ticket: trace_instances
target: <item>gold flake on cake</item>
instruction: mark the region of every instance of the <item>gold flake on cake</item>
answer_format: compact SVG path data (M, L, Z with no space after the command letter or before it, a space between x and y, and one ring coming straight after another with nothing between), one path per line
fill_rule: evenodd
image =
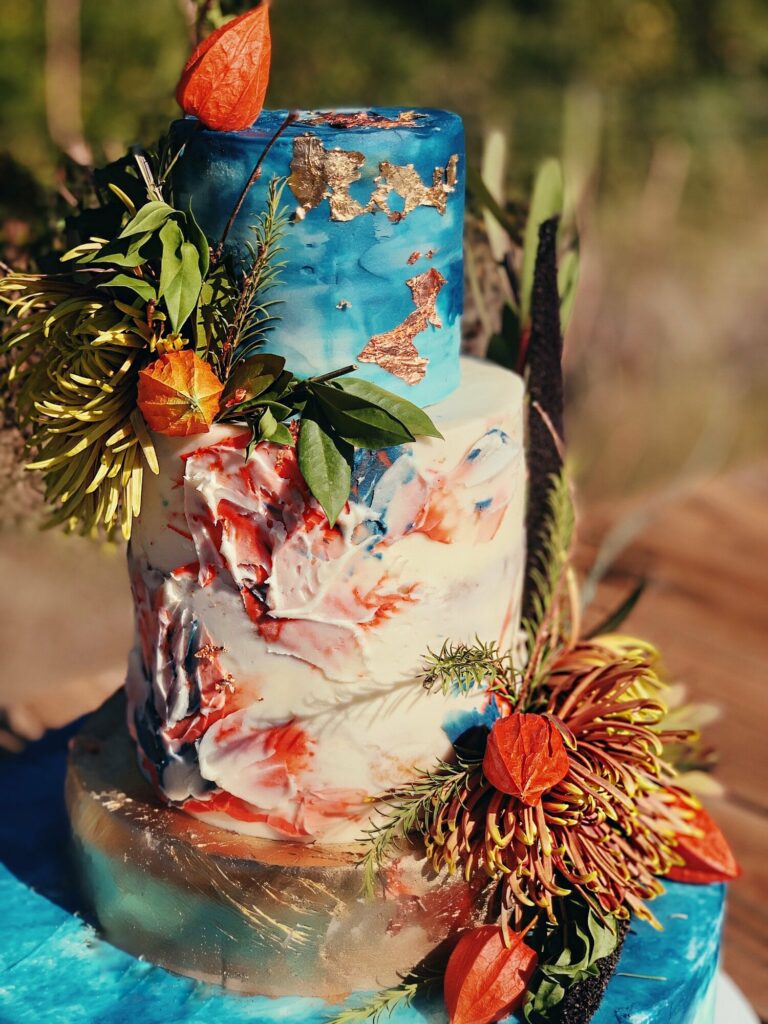
M316 125L326 125L338 129L372 128L388 129L413 127L427 115L410 110L400 112L396 117L392 118L370 111L338 111L320 112L309 118L303 120L302 124Z
M389 332L372 337L358 357L361 361L374 363L411 385L419 383L425 376L428 360L420 356L414 342L415 337L431 326L441 329L442 323L436 309L437 297L447 281L438 270L432 268L423 274L410 279L406 282L411 291L416 310L409 315L404 322Z
M435 167L431 186L426 185L412 164L400 166L383 160L379 165L379 173L374 180L375 188L366 204L351 196L350 187L362 179L365 157L361 152L336 148L328 151L320 138L310 133L295 138L288 184L299 203L299 218L328 198L332 220L346 222L368 213L382 211L394 222L399 222L420 206L436 208L441 215L445 214L449 195L457 189L459 155L452 155L446 167ZM402 199L402 209L390 209L390 197L393 192Z

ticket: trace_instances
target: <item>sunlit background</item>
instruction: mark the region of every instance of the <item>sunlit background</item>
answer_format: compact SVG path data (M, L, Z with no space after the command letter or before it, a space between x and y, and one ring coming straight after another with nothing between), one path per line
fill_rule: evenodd
M695 482L715 478L714 500L654 535L659 564L675 567L648 598L638 618L650 636L674 648L674 669L693 684L692 695L728 704L727 722L715 735L727 758L722 774L732 793L724 822L736 837L748 879L732 892L726 966L768 1014L755 965L766 960L756 916L765 892L759 836L765 836L764 788L757 765L765 732L758 714L768 608L758 606L754 550L765 549L765 522L729 483L747 473L764 496L768 449L768 11L766 0L272 0L274 54L269 106L327 108L341 104L452 107L466 118L470 164L514 211L526 200L536 168L549 155L562 159L567 181L567 217L580 234L581 284L566 340L569 449L587 522L643 522L646 508L671 502ZM71 201L63 167L114 160L133 142L151 143L178 113L172 96L201 5L214 17L241 12L252 0L6 0L0 4L0 261L14 267L32 266ZM97 705L121 683L132 626L123 549L37 530L42 508L32 478L21 469L22 443L6 417L0 417L0 754ZM474 348L499 329L499 274L476 216L468 232L473 280L469 282L466 324ZM703 562L704 543L720 556ZM615 548L632 533L620 527Z
M768 5L760 0L354 0L273 0L274 64L269 104L281 107L388 104L454 107L467 119L470 163L479 169L488 132L497 128L507 140L506 195L511 201L524 199L537 165L547 155L562 157L581 236L582 284L568 335L569 439L583 500L592 503L663 490L692 475L723 471L765 452L768 426L766 338L768 309ZM61 153L76 161L113 159L134 141L151 141L176 114L172 91L190 46L191 0L28 0L0 5L0 246L6 263L25 262L66 206ZM38 502L30 481L18 468L19 438L5 429L0 447L0 560L13 589L4 588L0 633L8 680L31 696L55 679L94 698L94 678L108 688L119 678L130 627L122 554L80 541L32 532ZM243 1L222 3L226 14L249 6Z

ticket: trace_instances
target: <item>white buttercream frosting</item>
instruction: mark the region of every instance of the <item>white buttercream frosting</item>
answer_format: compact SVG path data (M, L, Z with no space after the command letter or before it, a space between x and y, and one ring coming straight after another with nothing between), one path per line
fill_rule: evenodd
M444 641L496 640L510 647L517 627L524 566L525 465L523 439L523 385L514 374L465 358L461 390L429 411L444 437L356 457L352 496L333 530L305 488L292 450L261 444L246 460L241 428L216 426L209 434L185 439L155 438L162 472L148 483L130 554L138 630L128 678L129 714L145 769L168 798L217 825L265 837L342 842L359 835L372 814L370 799L450 753L454 736L489 712L487 698L427 693L419 681L427 650L439 650Z

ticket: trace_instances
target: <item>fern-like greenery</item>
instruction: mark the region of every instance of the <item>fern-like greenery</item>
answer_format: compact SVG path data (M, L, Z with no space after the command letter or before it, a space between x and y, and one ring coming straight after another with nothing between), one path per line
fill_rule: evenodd
M455 690L465 694L474 688L494 689L509 693L511 688L512 670L510 654L500 654L497 642L486 643L476 638L473 644L458 643L454 644L446 640L438 655L430 650L425 660L428 667L423 676L423 686L430 692L440 690L446 695Z
M253 228L254 241L248 244L251 267L244 279L234 318L227 337L227 348L232 351L231 365L254 354L255 350L263 343L267 332L272 328L276 320L273 310L282 300L269 300L264 297L278 282L286 261L280 261L279 257L284 250L281 243L287 227L289 215L287 206L281 203L286 180L274 178L270 183L267 204Z
M406 979L401 985L377 992L366 1001L357 1006L345 1009L327 1020L324 1024L364 1024L369 1021L373 1024L379 1024L399 1008L410 1006L414 1000L433 981L417 979L413 981Z
M574 510L568 477L564 469L561 473L552 476L548 500L547 517L540 535L537 560L528 580L528 585L531 589L533 611L525 625L530 637L534 637L549 615L557 598L569 559L575 524Z
M434 769L421 771L413 782L384 794L380 799L382 820L366 831L363 841L369 848L360 861L363 872L363 890L368 897L374 894L380 870L401 840L407 840L412 834L429 835L437 814L465 789L470 778L480 769L482 759L460 757L453 763L438 761Z
M568 617L568 606L565 600L575 522L575 515L568 475L565 469L552 476L548 499L547 515L540 536L536 561L529 574L527 585L530 589L531 614L522 622L527 638L528 660L523 678L520 697L524 702L536 687L547 659L547 653L560 643L564 634Z

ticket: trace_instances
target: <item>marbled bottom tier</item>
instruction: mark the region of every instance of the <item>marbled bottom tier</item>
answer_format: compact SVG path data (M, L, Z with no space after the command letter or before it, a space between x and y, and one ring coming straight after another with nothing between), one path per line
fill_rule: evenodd
M219 943L219 967L210 968L211 951L195 939L195 923L210 922L211 901L224 900L230 910L241 907L251 919L253 955L263 956L267 983L302 994L273 998L242 995L168 973L123 953L100 939L80 921L59 910L8 875L0 875L0 897L10 909L7 933L14 939L1 944L0 1020L22 1024L50 1020L116 1022L136 1017L146 1024L258 1022L262 1024L326 1024L342 1005L356 1006L365 996L356 989L393 983L391 968L406 954L409 946L432 928L447 934L462 923L436 908L403 921L399 934L372 937L370 921L357 924L345 916L344 901L354 909L356 894L339 890L337 913L330 912L327 930L320 920L322 909L315 906L305 922L318 933L304 946L276 940L265 943L261 904L247 902L246 889L230 892L221 884L222 851L233 854L233 843L247 844L255 841L211 828L200 834L201 855L210 854L211 878L195 876L190 862L182 865L181 877L189 869L187 890L180 883L180 872L168 843L167 868L157 867L159 840L156 815L174 816L184 828L185 815L145 801L146 785L129 795L106 781L102 792L92 793L86 803L99 804L99 822L86 810L88 820L100 827L87 835L73 803L73 779L70 771L69 800L86 887L109 937L148 957L157 956L158 944L184 953L185 963L173 965L190 973L242 985L242 978L227 976L248 953L249 939L242 920L220 921L222 935L215 939L209 927L207 943ZM593 1022L602 1024L712 1024L725 888L721 886L688 886L670 883L666 894L653 904L664 931L656 932L643 922L633 922L616 971ZM438 995L392 1015L393 1024L446 1024L447 1015ZM313 964L326 934L330 942L326 953L348 964L334 987L326 966ZM99 758L98 734L87 733L73 746L75 766L89 756ZM122 848L125 823L130 822L134 841L129 851ZM398 917L400 892L380 914ZM289 873L281 896L290 900L297 888ZM295 878L313 881L302 860ZM312 857L306 846L293 845L295 857ZM260 845L288 851L289 843ZM227 945L226 929L235 940ZM45 990L38 983L45 972ZM313 998L322 989L326 998ZM104 818L113 817L114 829ZM53 846L51 856L62 854Z
M0 930L0 1021L7 1024L123 1024L127 1021L156 1024L321 1024L329 1017L329 1008L321 999L250 999L171 974L108 945L78 913L67 871L66 817L62 797L66 759L67 733L53 733L0 765L0 904L3 908L3 926ZM723 886L693 887L670 883L667 894L653 905L666 930L657 934L647 924L634 924L625 944L617 974L611 982L594 1024L712 1024L715 975L724 899ZM438 1005L429 1013L421 1009L398 1015L393 1024L445 1023L445 1016ZM722 1017L722 1024L741 1024L740 1016ZM665 978L657 982L627 976L638 974Z

